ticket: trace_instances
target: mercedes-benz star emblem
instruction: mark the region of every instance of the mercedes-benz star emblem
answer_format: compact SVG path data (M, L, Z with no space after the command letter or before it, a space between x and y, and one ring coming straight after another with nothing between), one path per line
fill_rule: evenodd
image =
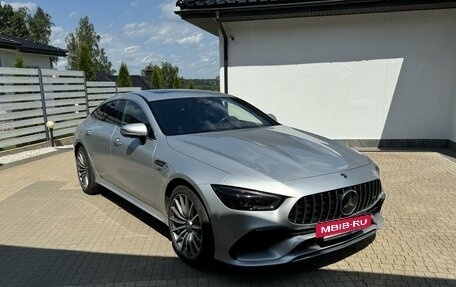
M355 210L358 205L359 201L359 196L357 191L355 190L348 190L342 194L340 201L341 203L341 213L345 216L351 215Z

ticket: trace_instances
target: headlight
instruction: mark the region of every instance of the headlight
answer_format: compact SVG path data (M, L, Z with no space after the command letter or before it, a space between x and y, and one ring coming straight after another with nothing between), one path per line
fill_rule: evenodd
M379 176L380 176L380 170L377 164L375 164L371 159L371 161L375 168Z
M262 211L273 210L277 209L283 201L285 197L277 195L256 191L236 187L217 185L212 185L213 189L223 204L229 208L239 210Z

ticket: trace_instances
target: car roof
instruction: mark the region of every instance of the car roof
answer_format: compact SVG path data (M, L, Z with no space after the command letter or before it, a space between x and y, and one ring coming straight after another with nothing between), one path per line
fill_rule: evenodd
M209 91L197 90L175 89L160 89L158 90L145 90L127 93L124 95L138 95L148 101L152 101L168 99L186 98L201 97L222 97L231 96L226 94L217 92Z

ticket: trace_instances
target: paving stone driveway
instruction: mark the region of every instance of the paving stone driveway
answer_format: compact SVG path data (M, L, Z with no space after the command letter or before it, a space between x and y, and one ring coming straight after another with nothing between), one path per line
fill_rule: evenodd
M119 286L456 286L456 163L438 153L430 152L381 152L368 154L381 168L384 187L387 193L387 200L383 210L386 221L385 227L379 233L374 243L362 251L344 260L317 270L298 264L270 268L248 269L239 269L217 264L204 270L198 270L188 267L176 257L166 236L166 227L118 198L110 194L91 196L85 195L80 189L77 182L72 152L68 151L39 160L16 166L0 169L0 286L29 286L82 285Z

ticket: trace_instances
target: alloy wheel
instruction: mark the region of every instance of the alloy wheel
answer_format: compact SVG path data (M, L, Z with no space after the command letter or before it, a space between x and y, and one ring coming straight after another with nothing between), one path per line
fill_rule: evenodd
M194 204L190 198L184 194L178 194L173 199L171 205L170 223L172 239L182 255L189 259L193 259L197 257L201 250L202 246L202 228L198 212Z
M88 188L89 182L89 168L88 166L86 157L82 149L80 149L77 154L77 160L76 158L77 163L78 177L81 184L84 190Z

